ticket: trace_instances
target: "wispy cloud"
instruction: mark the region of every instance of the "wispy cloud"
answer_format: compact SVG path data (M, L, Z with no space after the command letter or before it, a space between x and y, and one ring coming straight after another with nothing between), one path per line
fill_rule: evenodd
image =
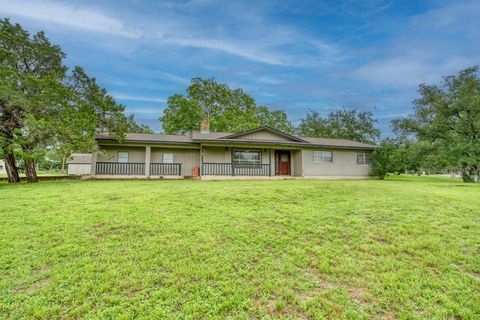
M459 3L455 3L419 14L408 19L406 23L398 27L391 39L375 49L377 50L367 62L354 68L352 74L354 78L366 80L381 87L390 86L401 88L415 87L424 82L439 82L442 76L453 74L464 68L471 66L479 62L480 47L471 43L468 39L475 36L480 36L480 21L478 17L480 13L480 2ZM476 55L471 54L476 51Z
M135 95L131 95L119 93L115 93L110 94L116 99L130 101L143 101L148 102L165 103L167 99L157 97L145 96Z
M177 16L166 16L159 22L146 23L143 21L134 27L120 18L106 13L99 8L90 6L69 5L51 1L34 2L30 1L15 2L0 0L0 13L10 16L16 16L44 21L91 32L95 32L136 39L140 41L152 41L158 44L196 48L216 51L260 63L283 66L321 66L327 64L331 61L339 61L339 50L333 45L304 34L293 28L269 23L258 18L255 21L259 30L273 30L263 32L257 36L248 32L248 28L235 36L230 36L223 34L217 34L208 30L203 31L187 21L178 21ZM304 55L300 53L305 50L308 54ZM204 4L195 2L191 5Z
M158 108L152 108L132 107L127 107L126 109L126 113L128 114L132 114L139 115L137 114L152 115L156 115L160 116L162 109Z
M87 30L93 32L99 32L112 34L125 37L130 37L135 38L140 36L140 33L126 27L124 22L119 19L112 17L92 8L88 8L47 1L43 2L23 1L12 1L0 0L0 13L5 15L22 17L47 21L51 23L61 24L62 25Z

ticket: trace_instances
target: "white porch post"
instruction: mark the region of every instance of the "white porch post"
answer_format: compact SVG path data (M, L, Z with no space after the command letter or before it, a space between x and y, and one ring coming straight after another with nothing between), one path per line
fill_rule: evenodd
M150 168L151 150L151 146L146 146L145 159L145 176L150 176Z

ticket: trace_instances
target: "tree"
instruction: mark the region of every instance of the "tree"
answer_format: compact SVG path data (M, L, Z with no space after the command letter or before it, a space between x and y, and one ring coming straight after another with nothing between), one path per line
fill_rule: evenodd
M478 180L480 175L480 88L479 67L473 67L460 71L457 75L444 77L440 85L432 85L422 84L419 88L420 97L414 101L414 113L408 117L394 120L393 125L396 133L404 135L413 135L418 142L428 146L430 151L427 158L429 163L437 167L460 167L463 173L463 180L466 182Z
M74 152L92 152L96 146L95 134L102 132L109 132L114 135L121 141L126 132L153 133L148 127L136 123L133 115L127 117L124 114L125 106L119 104L108 94L106 90L98 85L95 78L89 77L81 67L75 67L70 75L68 75L64 82L67 93L66 99L60 113L57 114L49 119L55 129L54 135L55 139L54 147L61 156L62 170L63 170L67 158Z
M32 36L18 24L11 24L8 19L2 19L0 23L0 52L1 84L0 99L3 111L1 132L2 138L2 147L8 158L7 165L10 173L14 174L16 167L13 151L15 143L19 143L20 147L27 156L25 160L25 169L28 181L33 182L38 181L35 172L34 159L30 156L32 152L31 139L26 137L33 131L26 129L26 122L30 122L31 126L34 118L33 114L45 112L44 108L50 106L52 102L54 87L64 76L67 68L61 63L65 55L58 46L51 44L43 32L39 32ZM15 176L9 177L12 182L17 181Z
M50 43L44 32L38 32L32 36L18 24L11 24L7 18L0 21L0 137L1 149L5 156L10 182L19 182L18 171L16 167L15 152L18 152L23 159L28 182L37 182L35 163L48 147L55 146L71 152L76 148L93 151L95 143L94 136L96 132L109 130L121 140L128 130L144 130L145 128L136 125L132 117L124 117L124 106L117 104L112 97L80 68L76 67L67 78L67 69L62 62L65 56L60 47Z
M165 133L170 134L184 134L199 130L201 121L206 118L209 120L211 130L221 132L238 132L250 129L264 125L269 125L278 129L290 132L292 131L292 126L288 120L286 113L282 110L271 110L267 107L263 106L257 106L254 99L248 95L241 89L231 89L225 84L217 83L214 78L207 79L197 78L193 78L190 85L187 89L187 95L176 94L168 98L168 105L160 119Z
M385 139L380 144L379 148L372 153L372 169L371 174L378 177L383 180L390 173L398 174L406 172L410 165L410 159L409 153L410 149L408 148L409 144L404 141L396 141L392 139Z
M380 137L380 131L375 126L377 121L371 112L358 111L357 109L348 109L345 108L329 112L325 118L319 112L312 110L308 111L304 117L300 121L298 128L299 134L304 136L330 138L337 138L353 140L368 143L373 143Z

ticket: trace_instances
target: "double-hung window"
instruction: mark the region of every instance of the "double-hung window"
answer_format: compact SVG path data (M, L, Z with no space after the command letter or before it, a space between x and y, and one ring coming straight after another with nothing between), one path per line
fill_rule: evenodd
M261 150L257 149L234 149L233 152L233 163L236 164L261 164L262 154L261 155Z
M371 153L369 152L358 152L357 155L357 164L371 164L372 162L371 157Z
M129 156L128 152L118 152L118 155L117 162L122 163L128 163L129 161Z
M173 157L173 153L163 153L163 163L173 163L174 158Z
M319 162L333 162L333 152L331 151L316 150L315 152L314 150L314 162L318 163Z

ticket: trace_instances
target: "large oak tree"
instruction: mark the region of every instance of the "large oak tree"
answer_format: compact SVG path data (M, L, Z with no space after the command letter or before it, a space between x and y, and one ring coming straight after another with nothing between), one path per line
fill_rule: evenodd
M200 122L204 119L209 119L211 130L219 132L238 132L258 127L264 125L268 125L283 131L290 132L294 129L288 120L285 111L280 109L272 110L264 106L257 106L255 100L241 89L232 89L226 84L219 83L212 78L207 79L197 78L193 78L190 85L187 89L186 95L180 94L176 94L168 98L168 105L160 119L165 133L170 134L185 134L200 130Z
M473 67L460 71L457 75L444 77L440 85L421 84L419 88L420 97L414 101L414 113L408 117L394 120L393 124L396 132L406 135L413 135L417 141L425 145L430 149L428 159L434 165L446 168L451 167L462 168L464 182L478 180L480 175L480 80L478 67Z
M50 43L44 32L38 32L32 36L18 24L13 24L7 19L2 19L0 26L0 146L5 157L9 182L19 182L18 171L16 167L15 152L20 153L24 162L28 182L38 182L35 167L35 162L48 146L62 149L65 154L75 151L93 151L95 144L94 136L96 132L108 131L117 135L121 141L126 131L142 131L146 129L136 125L132 117L127 117L123 114L124 106L117 104L114 99L79 67L75 67L72 73L68 74L63 62L65 56L60 47Z
M319 112L312 110L308 111L304 117L300 121L298 128L298 133L304 136L330 138L335 138L348 139L368 143L373 143L380 137L380 131L375 126L377 122L372 113L367 111L359 111L356 109L348 109L344 108L329 112L326 116L322 116Z

